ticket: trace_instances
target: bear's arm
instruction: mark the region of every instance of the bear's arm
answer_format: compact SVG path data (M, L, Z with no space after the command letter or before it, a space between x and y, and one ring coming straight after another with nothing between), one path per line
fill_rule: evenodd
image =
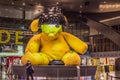
M64 37L69 46L77 52L81 54L83 54L87 51L88 47L88 45L86 43L75 36L69 33L65 32L62 33L62 34Z
M36 34L38 35L35 35L31 38L27 44L27 46L25 52L26 53L30 52L33 53L38 52L40 48L41 42L40 44L41 38L41 34Z

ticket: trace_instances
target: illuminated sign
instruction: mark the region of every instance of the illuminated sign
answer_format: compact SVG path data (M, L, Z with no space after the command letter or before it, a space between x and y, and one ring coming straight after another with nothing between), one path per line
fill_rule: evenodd
M10 41L11 35L9 31L7 30L0 30L0 43L8 43ZM23 39L23 35L22 37L23 31L15 31L15 44L23 44L23 42L18 41L21 39ZM7 36L5 40L1 39L3 38L3 34L5 34Z
M0 52L0 56L23 56L23 52L24 54L23 50L23 46L19 45L17 47L18 52Z

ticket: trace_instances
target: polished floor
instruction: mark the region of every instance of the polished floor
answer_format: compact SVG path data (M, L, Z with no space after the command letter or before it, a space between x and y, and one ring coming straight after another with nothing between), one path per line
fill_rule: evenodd
M98 76L101 78L97 79L96 80L119 80L120 80L120 79L117 79L113 77L115 74L115 72L110 72L108 76L107 77L105 73L100 73L102 74ZM14 76L12 75L8 75L4 72L2 72L2 75L0 80L21 80L25 80L25 77L21 76L17 77L19 78L14 79ZM34 80L75 80L78 78L53 78L39 77L34 77ZM91 76L82 76L81 75L80 80L94 80L96 79L91 78L93 77Z
M120 72L118 71L115 72L113 71L109 72L108 74L104 72L105 73L101 73L97 75L93 76L80 76L80 80L120 80L119 78L120 74ZM16 78L15 79L14 75L7 75L5 68L4 66L2 69L1 67L0 76L0 80L26 80L25 77L26 76L19 76ZM53 78L39 77L34 77L34 80L77 80L77 78L76 77L68 78ZM97 76L97 79L94 79L95 76Z

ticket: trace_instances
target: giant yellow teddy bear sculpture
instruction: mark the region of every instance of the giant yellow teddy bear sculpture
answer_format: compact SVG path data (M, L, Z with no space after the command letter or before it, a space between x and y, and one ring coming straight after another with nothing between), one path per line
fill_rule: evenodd
M25 56L24 54L21 59L23 64L27 64L26 63L28 59L33 65L47 65L52 61L57 60L61 60L66 66L69 65L80 65L81 61L80 55L78 54L83 54L87 51L88 47L88 45L83 41L71 34L66 32L62 31L63 25L61 20L62 19L60 18L64 16L52 14L52 16L51 17L51 13L50 13L46 15L45 14L41 16L43 17L35 20L31 23L31 27L32 31L37 31L39 29L38 24L40 24L40 29L41 27L42 32L33 36L29 41L26 48L25 52ZM63 19L66 21L65 16ZM44 20L41 20L42 19Z

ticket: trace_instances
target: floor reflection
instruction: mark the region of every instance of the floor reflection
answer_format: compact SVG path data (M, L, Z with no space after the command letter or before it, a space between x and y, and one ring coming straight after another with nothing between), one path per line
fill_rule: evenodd
M108 74L107 73L100 73L100 74L98 74L97 76L99 76L99 79L98 80L120 80L120 79L116 79L113 77L112 76L120 76L120 72L117 71L115 73L114 71L110 72ZM5 70L5 67L3 67L2 71L0 72L1 73L1 79L0 80L27 80L25 79L25 76L18 76L17 77L13 75L7 75L6 70ZM34 80L76 80L77 78L74 77L74 78L59 78L59 79L56 78L46 78L46 77L34 77ZM82 76L80 77L80 80L96 80L94 79L94 76ZM95 75L96 76L96 75Z

